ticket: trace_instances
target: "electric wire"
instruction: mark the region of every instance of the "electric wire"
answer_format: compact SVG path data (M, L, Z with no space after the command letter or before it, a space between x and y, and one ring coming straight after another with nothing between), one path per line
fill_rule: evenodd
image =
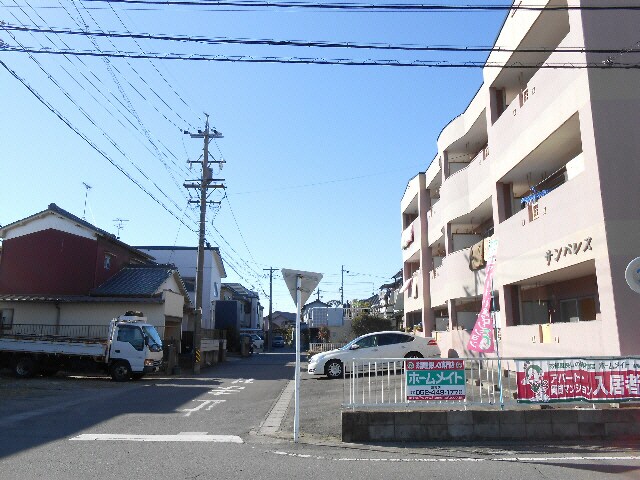
M569 11L577 10L582 11L640 11L640 6L609 5L591 6L557 5L525 5L503 4L493 5L481 4L477 5L469 4L456 5L444 4L394 4L350 3L290 2L275 2L230 0L84 0L89 3L127 4L169 6L226 7L251 8L282 8L319 9L353 11L377 11L436 12L451 12L456 13L474 11L474 12L493 11Z
M144 135L156 153L156 158L162 163L176 187L180 190L180 185L177 181L172 171L162 157L163 156L151 135L151 133L144 124L128 95L123 88L118 78L115 73L116 72L124 79L145 102L149 104L160 114L167 120L170 120L160 112L155 105L151 104L132 83L127 80L125 75L112 65L109 57L101 57L113 81L116 85L120 94L127 104L127 109L133 116L142 129ZM85 29L88 30L88 24L74 1L71 1ZM90 35L88 37L96 50L101 51L100 47L94 37ZM136 69L127 61L127 65L142 79L142 77ZM65 10L71 19L80 27L77 21L65 7ZM88 10L87 13L93 22L99 27L98 23ZM115 48L115 44L109 39L110 44ZM179 168L178 165L173 162L175 166Z
M132 182L143 192L168 213L181 223L194 232L197 231L187 224L161 201L157 198L138 181L132 177L127 171L105 152L98 147L94 142L70 122L65 116L46 100L21 77L0 59L0 64L8 73L25 86L33 96L75 133L101 156L116 168Z
M510 69L621 69L631 70L640 69L640 63L616 63L606 59L600 62L583 62L547 63L543 62L533 63L511 62L513 63L471 61L457 62L445 60L420 60L406 61L383 59L356 60L352 59L335 59L288 57L261 57L210 55L193 55L173 53L151 53L80 50L55 50L18 46L11 46L5 43L0 43L0 51L36 54L57 55L71 55L95 57L146 59L151 58L162 60L201 61L264 64L274 63L291 64L357 66L401 67L464 69L480 69L487 68Z
M210 45L230 44L235 45L262 45L271 46L333 48L379 50L458 53L570 53L592 53L619 54L624 49L596 49L583 47L533 48L520 48L516 49L497 46L467 46L366 43L313 40L308 41L298 40L256 39L220 37L205 37L182 35L164 35L145 33L91 31L52 27L48 28L20 26L5 23L0 25L0 29L41 33L51 33L78 36L88 36L129 39L133 39L138 46L137 39L142 39L172 42L205 44ZM143 54L147 52L140 48Z

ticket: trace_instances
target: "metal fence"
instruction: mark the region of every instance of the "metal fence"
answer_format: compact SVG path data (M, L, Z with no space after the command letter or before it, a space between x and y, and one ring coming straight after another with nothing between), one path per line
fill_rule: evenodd
M525 409L538 402L525 399L518 402L517 360L521 364L528 360L517 358L484 358L438 359L444 361L464 361L463 371L459 370L464 385L460 385L462 394L458 400L407 400L407 371L404 366L408 359L401 359L362 359L345 362L345 373L343 383L343 408L374 408L465 409L470 406L492 408ZM582 357L578 362L592 362L613 365L614 372L609 374L609 382L614 382L613 377L617 376L617 387L621 391L626 388L630 395L620 401L640 402L640 358L596 357ZM620 403L614 398L585 400L572 396L565 399L557 399L552 403L561 402L563 406L581 406L608 403ZM573 359L559 359L543 359L559 365ZM557 378L562 370L548 371ZM417 363L423 359L412 359ZM619 367L618 375L614 370ZM627 366L632 363L633 369ZM601 375L603 379L608 375Z
M309 343L309 351L313 353L320 353L325 352L343 347L347 343Z
M411 401L406 399L406 372L404 366L406 359L365 359L348 362L344 379L344 391L343 408L366 407L412 407L441 408L446 405L450 407L465 407L471 405L499 406L517 403L514 395L517 391L515 372L515 363L513 359L501 359L499 368L497 359L455 359L464 361L465 381L465 400L429 400Z

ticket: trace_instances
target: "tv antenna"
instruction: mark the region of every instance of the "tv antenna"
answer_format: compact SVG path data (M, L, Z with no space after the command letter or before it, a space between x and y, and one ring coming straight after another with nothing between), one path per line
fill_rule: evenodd
M88 196L89 190L91 190L92 187L86 183L84 182L82 182L85 188L85 198L84 202L83 215L82 219L85 220L86 220L86 209Z
M116 223L117 234L115 238L120 239L120 232L124 227L124 222L128 222L130 220L125 219L117 218L112 221Z

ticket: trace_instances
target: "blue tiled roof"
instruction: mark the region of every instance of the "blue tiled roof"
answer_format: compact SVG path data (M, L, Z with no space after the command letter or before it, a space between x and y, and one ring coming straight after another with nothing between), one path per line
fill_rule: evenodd
M161 285L172 275L175 270L171 267L166 265L143 265L139 266L130 266L124 268L104 283L91 292L91 296L153 296Z

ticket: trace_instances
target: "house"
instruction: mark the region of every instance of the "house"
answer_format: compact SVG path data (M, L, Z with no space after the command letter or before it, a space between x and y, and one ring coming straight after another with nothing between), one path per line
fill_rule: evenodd
M403 311L403 304L404 296L398 293L402 285L402 270L401 270L392 277L392 281L384 284L379 287L379 292L377 295L377 302L371 305L374 313L389 319L395 322L396 317ZM400 325L394 325L394 329L402 326Z
M493 310L497 312L501 355L522 357L603 356L630 355L640 353L640 330L636 326L640 297L625 284L625 267L640 253L640 189L636 188L640 172L640 138L636 131L640 121L640 71L615 68L638 62L625 50L637 43L638 11L582 9L593 2L576 0L574 9L554 9L555 2L523 0L521 7L542 6L538 9L512 9L495 43L502 48L492 51L483 72L484 82L465 110L442 130L437 140L437 153L427 168L409 181L401 202L404 320L407 327L422 323L426 334L436 336L442 351L463 356L473 355L466 347L481 304L486 279L485 256L489 238L498 241L495 274L486 291L493 293ZM613 48L620 52L611 57L596 50ZM637 1L616 1L619 6L637 6ZM561 64L572 68L549 68Z
M238 283L223 283L221 287L220 300L215 303L215 326L219 329L227 328L261 330L263 329L262 319L263 315L263 308L259 301L259 297L257 293L250 290Z
M227 276L218 246L214 247L207 245L204 249L203 283L202 322L202 329L213 329L215 324L215 302L220 299L221 279ZM184 283L192 304L195 305L195 291L198 248L185 246L136 246L137 249L153 257L157 262L171 264L176 266ZM185 329L192 331L194 326L190 323Z
M3 330L11 330L23 324L50 326L54 332L63 325L107 325L111 319L130 310L141 311L157 327L166 340L178 340L186 314L192 306L180 275L174 266L155 264L149 255L120 241L113 235L92 225L52 203L46 210L0 228L0 236L3 240L0 262L0 308Z
M270 330L279 329L285 329L291 327L295 327L296 317L296 313L276 311L272 313L272 318L271 322ZM268 315L263 318L263 324L266 326L268 322Z

